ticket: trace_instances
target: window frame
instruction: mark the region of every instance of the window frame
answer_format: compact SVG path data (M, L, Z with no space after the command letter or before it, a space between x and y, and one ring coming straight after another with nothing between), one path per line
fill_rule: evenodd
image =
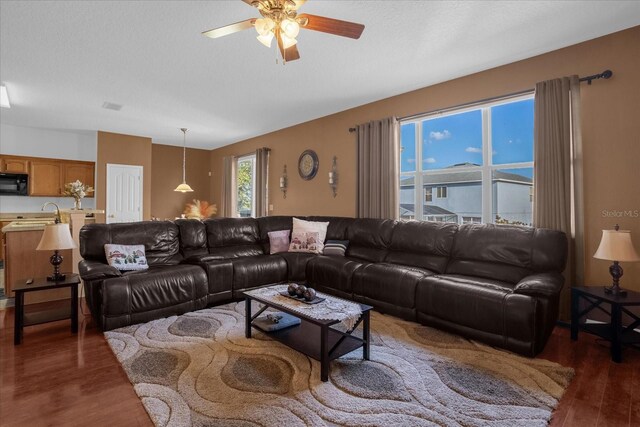
M423 170L423 141L422 122L429 120L455 115L477 110L481 110L482 122L482 166L456 167L456 172L481 172L482 199L481 218L481 223L496 223L493 211L493 188L492 184L494 171L505 169L517 169L534 168L535 159L528 162L516 162L500 164L493 164L493 157L491 119L491 109L496 106L534 99L534 92L528 92L524 94L493 99L485 102L482 101L457 108L451 108L444 111L437 111L399 121L399 129L406 124L415 124L415 145L416 153L415 172L402 172L400 163L398 167L398 176L401 183L403 178L414 177L414 204L415 208L414 217L419 220L428 221L428 219L424 219L424 205L426 197L423 198L424 176L435 176L452 172L446 169L431 170ZM398 158L402 157L402 144L400 140ZM438 190L432 191L432 199L437 196ZM458 215L460 224L462 220L462 215ZM432 189L441 187L431 185ZM535 176L532 183L535 185Z

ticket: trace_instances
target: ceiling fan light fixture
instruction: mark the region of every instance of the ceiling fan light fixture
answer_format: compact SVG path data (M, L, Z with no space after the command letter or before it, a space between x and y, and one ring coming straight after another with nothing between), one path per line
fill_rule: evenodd
M268 18L260 18L255 20L254 26L258 34L262 36L265 36L270 33L275 27L275 23L272 19Z
M297 40L295 38L289 37L285 34L281 32L280 36L282 43L283 49L287 49L297 44Z
M270 32L265 35L259 35L257 36L257 40L264 45L269 48L271 47L271 44L274 37L273 33Z
M298 36L300 29L300 25L295 20L289 19L284 19L280 25L281 29L287 37L294 39Z

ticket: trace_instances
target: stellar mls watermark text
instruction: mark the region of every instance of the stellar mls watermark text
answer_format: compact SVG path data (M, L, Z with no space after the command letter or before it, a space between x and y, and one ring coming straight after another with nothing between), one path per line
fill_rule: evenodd
M602 210L602 217L607 218L640 218L640 210L608 210L604 209L606 210Z

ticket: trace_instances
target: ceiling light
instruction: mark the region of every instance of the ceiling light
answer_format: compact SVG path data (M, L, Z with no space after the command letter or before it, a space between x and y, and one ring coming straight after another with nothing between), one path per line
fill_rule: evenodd
M286 19L281 22L280 26L285 35L291 38L295 38L299 34L300 28L299 24L294 20L288 19Z
M175 188L174 191L179 192L185 193L194 191L186 182L186 136L187 128L180 128L183 133L183 157L182 176L183 178L182 183Z
M284 49L287 49L297 44L297 40L295 38L289 37L285 34L284 33L280 33L280 35L282 43Z
M5 85L0 85L0 107L9 108L10 108L10 104L7 89Z
M272 41L274 37L273 33L269 32L266 34L257 36L258 41L259 41L265 46L270 48L271 46Z
M260 18L255 20L254 26L259 35L265 36L266 35L272 31L275 27L275 23L272 19L268 18Z

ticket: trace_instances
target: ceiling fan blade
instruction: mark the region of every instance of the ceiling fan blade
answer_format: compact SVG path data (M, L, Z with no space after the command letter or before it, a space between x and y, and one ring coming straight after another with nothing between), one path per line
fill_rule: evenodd
M256 20L255 18L242 21L236 23L221 27L202 32L203 35L212 38L216 38L228 35L237 32L248 29L253 27Z
M280 51L282 57L285 62L288 62L296 60L300 58L299 51L298 53L297 45L294 45L286 49L284 49L282 42L280 38L281 37L277 37L278 43L278 47Z
M297 17L304 21L306 18L307 22L305 25L301 25L302 28L328 33L340 36L358 39L361 35L365 27L363 24L361 24L308 14L301 14Z

